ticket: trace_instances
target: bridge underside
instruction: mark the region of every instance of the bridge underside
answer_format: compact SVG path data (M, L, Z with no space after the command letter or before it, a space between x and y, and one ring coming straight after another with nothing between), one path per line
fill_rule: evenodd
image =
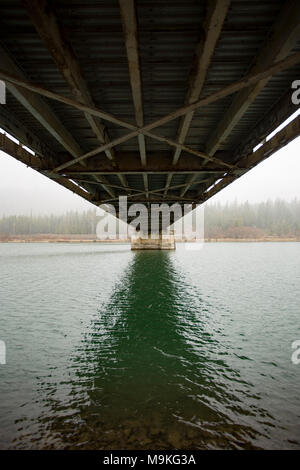
M291 99L293 81L300 78L300 2L291 0L258 1L228 0L195 1L101 0L80 1L3 0L0 5L0 79L5 81L7 89L6 105L0 105L0 127L16 138L20 143L14 143L7 135L0 135L0 149L52 179L96 205L107 203L117 205L119 196L127 195L128 202L159 203L202 203L300 134L299 117L268 141L266 137L298 108ZM259 150L252 150L261 143Z

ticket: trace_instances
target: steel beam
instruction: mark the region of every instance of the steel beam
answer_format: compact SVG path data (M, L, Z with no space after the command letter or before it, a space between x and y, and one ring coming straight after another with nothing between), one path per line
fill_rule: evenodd
M266 113L255 127L250 132L247 137L238 147L234 152L234 161L243 156L250 154L256 146L260 143L287 119L300 108L300 104L296 106L291 100L292 89L289 89L271 109L268 109Z
M45 44L55 63L58 69L61 73L70 87L73 95L80 102L90 106L95 106L92 97L82 73L76 57L70 44L65 37L52 7L47 0L21 0L24 5L31 20L39 35ZM85 112L85 116L97 138L101 143L105 143L109 142L109 138L107 134L107 130L99 118L93 116ZM113 160L113 149L108 149L105 153L110 160Z
M204 202L216 194L231 183L249 171L270 156L285 146L299 136L300 136L300 117L298 117L290 123L269 140L262 145L259 149L242 158L238 161L238 165L245 169L239 174L230 172L218 183L211 188L198 194L198 202Z
M251 74L259 73L268 66L285 58L300 39L300 4L299 0L292 0L285 3L283 7L268 39L256 58L254 63L250 70ZM227 137L268 82L272 76L269 76L259 81L252 87L242 91L236 96L222 119L208 141L206 148L207 153L212 156L221 144Z
M127 55L131 88L137 127L143 127L144 123L142 92L142 87L138 40L138 32L135 3L134 0L119 0L122 22L124 36ZM143 166L146 166L146 148L144 135L140 134L138 137L138 141L141 160Z
M35 170L43 173L43 167L44 163L42 158L38 155L34 155L23 147L22 144L18 144L12 141L9 137L4 134L0 134L0 150L1 150L14 158ZM65 177L56 174L53 178L49 174L47 176L68 189L90 202L93 202L93 195L82 188Z
M138 128L117 118L112 115L101 110L84 105L76 101L57 94L29 82L21 79L0 69L0 78L7 82L59 101L108 120L134 130L126 135L116 139L109 143L95 149L71 161L65 163L56 169L57 172L74 164L74 162L82 161L103 151L133 138L140 134L148 135L153 138L158 139L157 135L150 132L153 129L206 105L210 104L238 91L248 87L276 74L277 73L293 66L300 62L300 53L296 53L283 60L277 62L263 71L245 76L242 80L236 82L226 87L219 91L199 100L199 101L183 107L141 128ZM179 146L184 150L208 159L215 162L212 157L207 157L204 153L196 151L188 147L160 136L159 139L162 139L168 143L172 142L174 146ZM223 165L231 166L223 162Z
M222 29L228 10L230 4L230 0L214 0L207 3L207 15L203 26L205 41L202 36L202 35L197 45L189 79L189 85L186 96L185 101L186 104L190 104L198 100L199 100L214 51ZM177 133L177 141L183 144L188 133L194 112L185 114L181 119ZM181 148L176 148L173 159L173 164L176 165L181 153Z

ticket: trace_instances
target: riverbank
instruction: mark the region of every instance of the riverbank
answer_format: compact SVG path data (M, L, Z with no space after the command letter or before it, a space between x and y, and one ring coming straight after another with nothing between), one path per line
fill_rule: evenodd
M7 236L0 239L0 243L130 243L130 240L102 240L98 239L91 235L58 235L46 234L44 235L36 235L24 236L26 235Z
M0 237L0 243L109 243L107 244L116 243L130 243L130 239L122 240L117 239L115 240L102 240L98 239L93 235L85 234L87 235L70 235L42 234L36 235L7 235ZM269 237L253 238L205 238L205 242L210 243L216 243L220 242L224 243L241 242L239 243L260 242L300 242L300 237L277 237L267 236ZM181 243L189 240L179 241L177 239L176 243Z

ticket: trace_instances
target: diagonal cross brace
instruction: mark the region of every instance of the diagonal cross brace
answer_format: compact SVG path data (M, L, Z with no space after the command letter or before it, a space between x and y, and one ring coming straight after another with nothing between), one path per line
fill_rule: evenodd
M45 96L77 108L90 114L101 117L104 119L132 130L133 131L70 161L65 163L54 169L57 172L83 160L129 140L141 134L143 134L155 139L161 140L173 146L179 147L183 150L227 167L233 169L233 166L177 142L150 132L153 129L206 105L210 104L260 81L277 73L293 66L300 62L300 53L295 53L260 72L248 75L239 81L227 86L216 92L191 104L184 106L173 112L145 126L139 128L116 117L102 110L85 105L76 101L52 92L46 89L8 74L4 71L0 70L0 78L4 80Z

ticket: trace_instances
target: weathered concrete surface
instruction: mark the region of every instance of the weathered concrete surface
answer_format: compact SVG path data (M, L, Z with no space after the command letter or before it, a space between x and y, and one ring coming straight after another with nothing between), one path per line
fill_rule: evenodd
M131 250L175 250L176 248L174 234L169 234L167 235L160 235L159 238L151 238L151 235L147 238L143 238L142 236L138 237L132 237L131 242Z

